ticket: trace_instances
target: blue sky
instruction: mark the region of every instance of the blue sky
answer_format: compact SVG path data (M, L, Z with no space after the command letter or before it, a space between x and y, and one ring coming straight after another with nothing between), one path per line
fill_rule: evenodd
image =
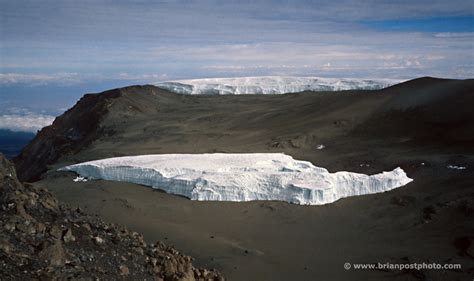
M466 0L414 0L264 1L47 1L0 0L0 111L8 107L22 106L30 100L30 107L51 110L69 106L85 92L95 92L114 87L158 81L189 78L274 75L380 78L395 78L408 79L426 75L453 78L474 78L474 32L473 28L474 2Z
M381 31L417 32L455 32L459 33L462 32L474 32L474 16L450 16L446 17L434 16L435 17L421 18L395 19L366 21L365 24L369 27Z

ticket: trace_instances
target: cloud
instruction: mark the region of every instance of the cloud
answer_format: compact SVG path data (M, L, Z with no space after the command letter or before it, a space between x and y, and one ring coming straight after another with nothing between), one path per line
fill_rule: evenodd
M1 32L2 42L0 46L0 85L28 84L35 85L56 85L116 80L133 83L144 83L160 80L232 75L271 75L280 73L290 75L370 76L375 75L390 78L410 78L427 75L462 78L471 73L474 59L472 32L457 32L454 24L447 31L439 21L429 29L419 29L421 24L431 23L430 18L439 17L443 18L472 17L473 11L471 1L459 0L446 1L436 0L348 0L334 1L326 0L312 1L308 0L292 1L281 0L245 1L116 1L112 4L107 1L49 1L43 2L23 0L19 1L0 1ZM408 30L378 29L363 22L391 25L410 21L416 28ZM394 72L395 66L406 71Z
M166 73L160 74L131 74L124 72L120 73L116 76L110 78L113 80L121 80L138 82L142 82L161 81L168 79L168 75Z
M38 114L30 113L25 115L15 114L8 114L0 115L0 129L8 129L14 131L34 132L34 133L44 127L52 124L55 118L54 116Z
M67 85L76 84L81 81L79 73L64 73L42 74L36 74L14 73L0 73L0 85L17 84L29 84L33 86L40 85L44 85L54 83L54 84Z
M320 38L318 44L308 43L282 42L275 42L248 44L216 44L209 46L175 46L171 48L154 48L142 54L150 60L171 60L175 68L185 68L193 70L194 77L218 76L247 75L274 75L279 74L290 75L317 76L326 75L342 77L348 77L361 76L365 78L396 78L407 79L436 73L446 77L456 77L450 70L454 67L468 71L469 66L465 61L472 61L473 56L470 46L471 42L453 42L447 38L442 39L421 33L380 35L367 32L356 37L352 36L330 35ZM394 69L404 70L395 74ZM379 77L371 77L375 72L371 70L377 70L375 74Z
M50 74L46 73L0 73L0 85L7 86L9 85L22 84L33 86L55 85L62 86L70 86L85 82L112 81L130 81L136 83L140 83L167 79L167 74L131 74L124 72L120 73L115 73L107 75L101 74L90 74L68 73L54 73Z
M474 40L474 32L444 32L440 33L436 33L434 36L440 38L465 38L469 40Z

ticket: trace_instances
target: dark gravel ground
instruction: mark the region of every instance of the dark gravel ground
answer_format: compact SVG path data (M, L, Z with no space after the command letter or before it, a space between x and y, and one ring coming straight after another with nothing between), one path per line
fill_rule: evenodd
M61 203L47 190L34 188L30 185L22 185L17 179L13 166L0 153L0 200L1 204L0 221L2 228L0 235L0 280L29 280L33 279L50 280L167 280L224 280L221 274L214 270L208 270L194 267L190 256L183 255L175 249L160 242L148 245L141 234L130 231L125 227L106 223L96 217L87 216L79 209L72 209Z

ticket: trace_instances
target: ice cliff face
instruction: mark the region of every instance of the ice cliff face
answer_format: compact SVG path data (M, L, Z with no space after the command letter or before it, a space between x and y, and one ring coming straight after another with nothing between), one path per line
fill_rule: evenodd
M166 82L160 82L155 84L156 86L179 94L202 95L229 95L252 94L277 94L292 93L306 91L329 91L352 90L360 89L367 90L381 89L398 83L401 81L386 79L350 79L330 78L308 77L291 77L267 76L265 77L218 78L187 80L181 80Z
M344 172L329 173L326 169L314 166L310 162L295 160L290 156L278 153L254 153L252 154L171 154L119 157L87 162L64 167L58 170L65 171L73 171L84 177L92 179L99 179L121 181L145 185L164 190L169 193L181 195L194 200L235 201L268 200L276 200L299 204L319 205L333 202L341 198L352 196L383 192L402 186L412 181L401 168L370 176L363 174Z

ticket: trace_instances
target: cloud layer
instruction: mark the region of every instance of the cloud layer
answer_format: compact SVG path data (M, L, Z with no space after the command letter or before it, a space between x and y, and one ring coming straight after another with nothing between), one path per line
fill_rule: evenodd
M39 130L44 127L52 124L55 118L54 116L45 115L30 113L31 114L24 115L12 114L8 114L0 115L0 129L8 129L12 131L18 131L31 132L35 133Z
M151 83L159 81L200 78L272 75L409 79L425 75L452 78L474 78L474 2L463 0L339 0L299 0L223 1L209 0L195 1L173 0L153 1L149 0L119 1L97 0L71 1L49 0L42 1L17 0L13 1L0 1L0 128L25 131L34 131L52 122L53 116L71 106L84 93L101 91L126 85ZM30 111L21 112L11 111L13 107L29 108Z
M186 78L264 75L294 75L381 78L411 78L427 75L458 78L474 77L474 36L473 23L474 5L472 1L458 0L447 1L435 0L403 0L281 1L143 1L20 1L0 1L1 32L2 42L0 46L1 65L0 85L28 84L33 85L70 85L102 81L128 81L132 84Z

